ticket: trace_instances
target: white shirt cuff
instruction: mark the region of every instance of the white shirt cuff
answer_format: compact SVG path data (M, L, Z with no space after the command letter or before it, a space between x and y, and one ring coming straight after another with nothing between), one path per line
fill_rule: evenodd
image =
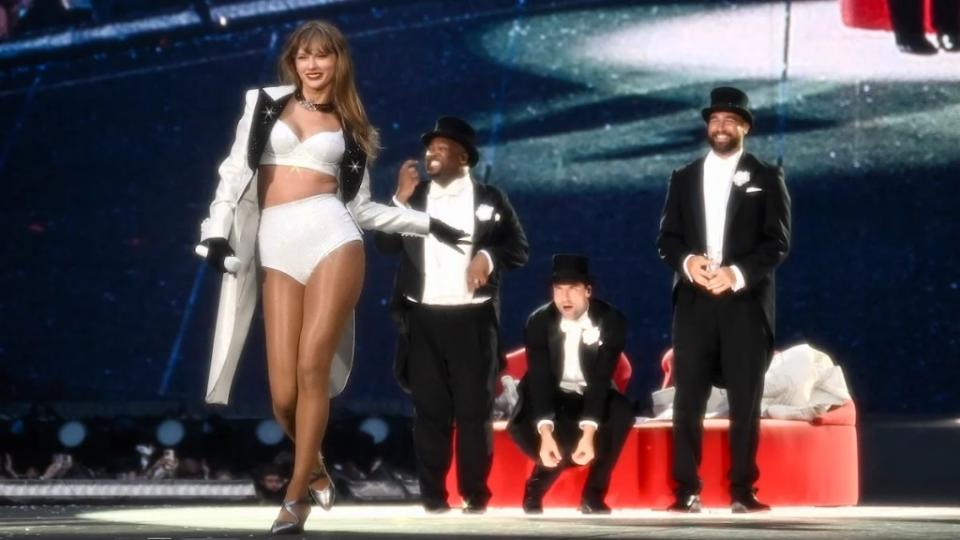
M592 420L581 420L579 423L579 427L582 431L585 426L592 426L595 430L599 428L599 426L597 422Z
M746 284L745 285L745 280L743 275L739 268L735 265L731 265L730 268L735 276L735 282L732 287L732 291L736 292L744 288Z
M536 425L536 430L539 435L541 427L545 425L549 425L551 429L552 432L554 427L554 422L551 420L547 419L543 419L539 421L538 421Z
M478 254L479 253L483 254L487 259L489 264L489 270L487 275L490 275L492 273L494 266L493 259L492 261L492 256L485 250L479 250Z
M408 208L408 205L403 203L394 195L392 198L392 202L393 202L395 206L403 208Z
M691 253L684 258L681 266L684 274L688 280L688 281L693 282L692 275L688 272L687 265L687 261L695 255Z

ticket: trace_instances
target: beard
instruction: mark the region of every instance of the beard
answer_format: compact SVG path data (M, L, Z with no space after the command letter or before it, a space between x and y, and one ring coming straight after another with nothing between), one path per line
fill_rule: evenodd
M724 142L718 141L715 136L720 134L719 133L708 136L708 143L715 153L720 154L727 154L735 152L739 148L742 141L742 138L735 133L730 133L724 132L723 134L728 136L728 139Z

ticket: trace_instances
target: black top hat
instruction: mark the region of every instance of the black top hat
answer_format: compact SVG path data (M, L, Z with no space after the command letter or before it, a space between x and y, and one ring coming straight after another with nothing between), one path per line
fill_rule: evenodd
M552 269L551 282L555 284L565 282L569 283L574 282L584 283L590 286L593 282L593 278L590 274L589 269L589 262L587 257L579 254L554 254L552 260Z
M742 90L732 87L717 87L712 90L710 95L711 99L711 105L702 110L702 115L705 122L709 122L710 115L714 112L721 111L733 112L741 116L748 124L753 125L753 116L749 109L749 101L748 97Z
M449 116L445 116L438 119L433 130L422 135L421 140L425 146L429 145L431 140L436 137L443 137L451 139L459 143L465 148L468 153L470 167L475 166L479 159L479 154L475 144L475 131L466 121L456 117Z

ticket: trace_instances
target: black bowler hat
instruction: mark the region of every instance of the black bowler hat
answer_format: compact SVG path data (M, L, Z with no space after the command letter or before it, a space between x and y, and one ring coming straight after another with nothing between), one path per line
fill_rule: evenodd
M463 146L468 153L470 167L475 166L479 159L479 154L475 144L475 131L472 126L464 120L456 117L449 116L445 116L438 119L433 130L422 135L421 140L424 145L428 146L434 137L443 137L454 140Z
M710 95L711 99L711 105L702 110L702 115L705 122L709 122L710 115L714 112L721 111L732 112L741 116L748 124L753 125L753 116L749 109L749 100L747 95L740 89L733 87L717 87L712 90Z
M552 270L551 281L553 284L560 283L583 283L589 285L593 284L593 278L590 274L589 269L589 262L587 257L579 254L554 254L552 260Z

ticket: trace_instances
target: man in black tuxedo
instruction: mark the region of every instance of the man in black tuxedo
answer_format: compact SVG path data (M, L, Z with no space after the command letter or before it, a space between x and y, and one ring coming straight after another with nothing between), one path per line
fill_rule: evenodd
M483 513L491 494L486 484L492 457L491 418L495 380L502 362L499 343L499 290L502 272L525 265L529 249L523 228L505 194L498 188L472 180L470 170L479 160L473 127L456 117L440 117L434 129L420 138L426 147L424 163L430 182L421 182L413 159L402 164L393 203L424 211L467 233L469 244L458 250L429 238L376 233L376 244L382 251L401 254L391 307L399 332L395 371L400 385L412 394L415 409L414 444L423 505L430 513L449 510L445 480L452 456L451 431L456 427L458 485L466 513Z
M528 319L524 335L528 369L519 386L520 402L517 412L508 425L509 433L521 449L535 461L535 467L525 486L523 508L526 513L543 513L542 498L565 467L593 463L582 496L580 509L584 514L609 513L611 508L604 502L613 469L635 417L632 405L612 384L612 376L625 345L626 320L618 310L605 302L592 298L592 282L586 257L578 255L554 254L552 278L553 300L532 313Z
M707 155L672 173L657 240L659 255L675 272L672 294L675 393L673 425L674 450L673 477L677 484L675 503L668 509L678 511L699 511L701 482L696 472L701 458L702 421L711 384L726 386L730 409L730 492L734 513L770 509L756 499L754 485L759 475L756 458L764 374L771 358L775 325L775 268L786 258L790 243L791 210L782 169L765 163L743 149L743 141L754 123L746 94L736 88L720 87L711 91L711 105L702 111L711 150Z

